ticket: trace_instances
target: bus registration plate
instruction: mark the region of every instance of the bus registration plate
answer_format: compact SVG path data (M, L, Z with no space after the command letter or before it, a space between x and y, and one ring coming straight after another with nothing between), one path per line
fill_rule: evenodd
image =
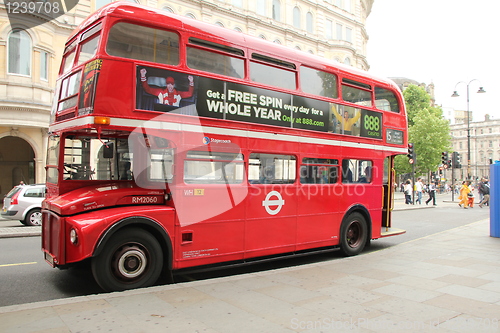
M54 257L47 252L46 251L44 256L46 261L46 262L54 268L55 267L54 262Z

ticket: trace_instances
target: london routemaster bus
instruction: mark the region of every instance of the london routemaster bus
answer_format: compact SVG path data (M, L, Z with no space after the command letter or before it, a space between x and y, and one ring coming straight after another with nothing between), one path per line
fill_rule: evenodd
M313 55L220 27L135 4L119 2L104 7L86 19L70 37L65 48L53 106L47 157L47 195L43 205L42 247L46 261L54 267L64 268L88 261L95 279L105 291L151 286L161 275L172 279L173 273L189 269L255 262L260 260L339 248L347 256L359 254L371 240L403 232L391 227L392 196L394 189L393 158L407 152L407 119L401 93L393 82Z

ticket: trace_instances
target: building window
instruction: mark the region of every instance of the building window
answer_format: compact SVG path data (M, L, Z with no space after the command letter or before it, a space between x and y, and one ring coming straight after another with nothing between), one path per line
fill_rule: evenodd
M241 8L243 8L243 1L241 0L232 0L232 2L233 6Z
M326 22L326 28L325 35L326 39L330 40L333 39L333 33L332 35L333 29L333 23L332 21L327 19Z
M349 57L346 57L344 61L345 66L346 65L350 65L349 66L351 65L351 61Z
M95 3L95 8L98 9L112 2L111 0L96 0Z
M345 40L350 43L352 43L352 29L350 28L346 28L346 33Z
M314 32L313 25L313 16L311 12L308 12L306 15L306 28L307 32L312 33Z
M272 18L277 21L280 21L281 19L281 4L279 0L273 0L273 5L272 10L273 8L272 16L273 14Z
M49 63L49 56L47 52L43 52L43 50L40 54L40 79L43 80L47 81L48 79L48 75L49 67L48 69Z
M264 16L267 16L267 12L266 10L267 4L267 0L256 0L255 2L256 10L255 10L257 14Z
M338 40L342 40L343 33L342 35L343 26L342 25L337 23L336 26L336 39Z
M344 9L349 12L351 12L351 0L344 0Z
M27 76L31 75L31 39L27 32L21 29L17 29L12 31L9 36L8 43L8 72L11 74L18 74Z
M172 8L168 6L164 6L162 9L163 10L171 13L175 13L174 12Z
M294 27L300 29L301 27L301 21L300 14L301 16L300 10L296 5L293 10L293 23Z

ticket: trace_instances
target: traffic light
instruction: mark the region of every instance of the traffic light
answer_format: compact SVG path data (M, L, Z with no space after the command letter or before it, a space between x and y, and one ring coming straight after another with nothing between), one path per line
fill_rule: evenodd
M453 152L452 157L453 168L461 168L461 157L459 153L457 152Z
M414 146L413 143L408 143L408 154L407 154L409 161L410 164L413 164L415 160Z
M447 163L449 163L448 152L442 152L442 162L443 166L445 169L448 168L449 164Z

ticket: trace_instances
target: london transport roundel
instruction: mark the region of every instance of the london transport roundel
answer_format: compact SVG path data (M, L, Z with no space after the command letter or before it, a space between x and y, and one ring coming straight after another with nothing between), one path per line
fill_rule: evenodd
M285 203L280 193L276 191L270 191L266 196L265 200L262 202L262 206L264 206L268 214L273 215L274 215L278 214Z

